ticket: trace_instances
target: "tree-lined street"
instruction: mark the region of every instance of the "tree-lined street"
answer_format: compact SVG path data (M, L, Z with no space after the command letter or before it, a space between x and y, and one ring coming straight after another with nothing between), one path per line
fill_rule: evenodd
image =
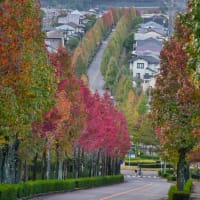
M132 199L141 200L165 200L167 197L167 192L171 184L165 180L158 177L157 178L156 172L143 172L143 177L135 177L133 171L125 170L127 171L121 171L124 173L125 177L125 182L121 184L112 185L89 189L70 192L62 194L54 194L52 195L35 198L31 199L34 200L74 200L78 199L85 200L134 200Z
M5 0L0 2L0 140L0 200L14 200L34 197L32 200L127 200L165 200L185 197L189 199L193 183L193 193L200 193L193 181L199 176L200 138L200 39L199 35L200 29L199 0L189 0L187 12L179 15L174 24L174 32L160 47L158 72L155 74L155 84L146 91L142 88L142 83L148 83L149 79L145 81L145 78L154 77L154 74L143 73L147 70L151 71L139 57L141 53L132 55L132 47L139 44L133 35L143 19L136 7L122 8L112 8L95 16L95 22L88 31L84 31L83 36L74 51L58 44L56 52L46 52L45 35L42 30L40 5L38 1L32 0ZM129 62L132 56L138 59L134 69L130 70ZM136 69L142 69L143 79L138 71L135 78L132 73ZM85 18L77 10L79 22ZM122 163L125 170L119 171ZM67 35L63 31L62 40ZM167 178L165 179L158 177L158 168L160 176ZM151 96L149 103L147 93ZM144 169L157 169L153 171Z

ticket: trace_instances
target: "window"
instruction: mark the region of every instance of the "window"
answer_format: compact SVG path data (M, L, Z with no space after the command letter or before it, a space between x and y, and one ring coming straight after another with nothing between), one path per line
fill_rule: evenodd
M136 77L139 78L140 78L140 73L136 73Z
M137 68L140 69L144 69L144 63L137 63Z

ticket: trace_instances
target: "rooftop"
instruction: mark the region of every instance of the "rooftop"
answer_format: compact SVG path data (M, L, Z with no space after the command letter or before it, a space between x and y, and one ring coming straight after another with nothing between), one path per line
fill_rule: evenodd
M142 59L147 61L148 63L153 64L159 64L159 59L156 58L152 56L140 55L142 56L134 56L131 61L133 62L139 59Z

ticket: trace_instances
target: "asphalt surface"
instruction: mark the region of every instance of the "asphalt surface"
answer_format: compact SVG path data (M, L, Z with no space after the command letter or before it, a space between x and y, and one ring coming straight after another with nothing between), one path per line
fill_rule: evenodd
M103 52L107 44L107 41L106 41L104 42L103 42L98 52L94 58L92 62L89 67L88 71L89 83L90 88L93 93L97 90L101 97L104 93L105 92L103 88L105 81L104 82L103 77L100 71L101 57L102 59Z
M104 86L105 82L101 73L100 69L101 61L104 50L105 49L110 38L112 34L112 32L109 37L104 41L102 43L96 55L93 59L93 60L90 65L88 69L87 73L89 80L89 85L92 92L98 91L98 92L101 97L105 93Z
M163 179L161 179L153 172L143 172L143 176L138 176L132 171L126 170L121 172L125 174L125 181L124 183L107 186L98 187L89 189L81 190L70 192L57 194L53 194L45 196L34 198L31 200L80 200L78 199L85 200L140 200L167 200L167 193L171 183L170 183Z

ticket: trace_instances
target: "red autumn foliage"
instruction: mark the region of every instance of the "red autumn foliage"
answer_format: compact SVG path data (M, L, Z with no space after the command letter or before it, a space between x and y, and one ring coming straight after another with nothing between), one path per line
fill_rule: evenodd
M110 99L109 95L106 93L102 99L96 92L93 96L90 92L89 89L82 85L81 90L81 94L86 107L87 112L86 125L78 142L82 146L89 152L93 151L100 150L107 153L108 155L113 156L124 157L127 152L130 148L130 138L127 131L127 128L125 119L121 112L117 111Z

